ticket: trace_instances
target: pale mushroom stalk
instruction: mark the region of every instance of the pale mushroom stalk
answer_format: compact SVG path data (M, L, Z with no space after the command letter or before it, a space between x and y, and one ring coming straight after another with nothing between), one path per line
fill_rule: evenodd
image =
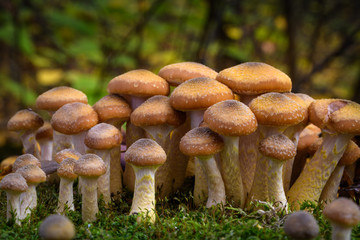
M40 160L41 159L43 161L50 161L52 160L53 142L52 140L39 140L38 142L40 146L41 152Z
M37 201L36 186L39 184L36 184L28 183L28 188L25 192L21 194L20 199L21 206L20 207L20 218L21 220L26 218L37 205Z
M52 155L52 159L54 159L55 155L62 150L70 148L71 149L75 149L73 144L72 141L72 136L70 135L63 134L55 130L53 130L53 146Z
M332 223L331 222L332 232L332 240L351 240L352 227L345 227L338 224Z
M338 191L339 186L344 172L345 166L346 165L339 166L339 163L335 168L333 172L332 172L323 189L322 190L319 200L321 202L328 203L336 199Z
M6 211L7 221L9 221L12 217L12 212L14 213L16 217L15 222L16 224L20 225L21 214L20 199L21 194L20 192L12 191L7 191L7 213Z
M96 215L99 211L98 207L97 188L97 178L79 176L82 182L82 190L81 188L82 194L82 218L84 222L92 222L96 221Z
M71 135L72 139L72 142L73 148L81 154L85 154L86 152L86 148L84 142L85 137L87 133L87 131L83 131L77 134Z
M24 153L28 153L32 154L39 159L40 155L39 151L37 147L37 143L35 137L35 132L33 131L24 131L20 136L24 149Z
M75 182L71 179L63 178L61 178L60 182L59 191L59 195L57 211L59 213L63 213L65 209L65 206L67 206L69 210L75 211L73 200L73 182Z
M93 150L95 154L99 156L104 162L106 167L106 172L98 178L98 189L97 187L98 199L102 194L105 203L107 203L111 202L110 182L110 170L111 154L109 150Z
M121 148L120 146L114 148L110 150L110 177L110 190L115 196L115 198L119 198L118 194L122 192L122 180L123 172L121 164Z
M174 130L175 127L167 124L160 124L162 125L150 126L142 126L142 127L146 132L148 136L149 137L155 141L166 151L166 143L172 130Z

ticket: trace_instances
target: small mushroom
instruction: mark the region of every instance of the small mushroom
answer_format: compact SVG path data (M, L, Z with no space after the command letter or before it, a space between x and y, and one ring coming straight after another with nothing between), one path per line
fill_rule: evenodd
M71 220L64 216L56 214L54 214L45 218L43 222L41 224L39 228L39 235L41 239L46 240L70 240L74 238L75 236L75 227Z
M67 205L68 209L73 211L75 210L73 200L73 184L74 180L78 177L74 172L74 167L77 160L73 158L67 158L61 162L59 168L57 169L57 173L60 178L59 196L58 199L57 213L62 214L64 214L64 212Z
M313 215L312 216L309 212L303 211L298 211L292 213L286 217L284 224L284 230L287 236L295 240L309 240L314 239L318 236L319 232L319 227L317 222Z
M31 154L24 154L19 156L18 156L15 161L12 167L12 171L15 172L22 167L28 165L35 165L39 167L40 169L41 165L41 164L39 160Z

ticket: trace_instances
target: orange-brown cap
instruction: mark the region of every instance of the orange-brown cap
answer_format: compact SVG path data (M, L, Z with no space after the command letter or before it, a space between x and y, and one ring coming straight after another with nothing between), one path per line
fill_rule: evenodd
M360 149L358 145L353 141L351 140L348 144L346 149L343 155L338 163L340 165L350 165L357 161L360 157Z
M64 134L71 135L76 134L89 129L98 123L98 116L94 109L90 105L82 103L77 102L75 103L70 103L63 106L56 111L52 117L51 122L53 129L59 132Z
M191 130L184 135L181 140L179 147L181 152L186 155L191 156L205 156L212 155L219 152L223 149L224 144L223 140L219 134L213 131L207 127L198 127Z
M65 158L60 164L60 165L57 170L57 173L59 177L64 178L71 180L75 180L77 178L77 174L74 173L74 167L77 160L76 160L72 158Z
M106 166L103 160L98 156L94 154L85 154L80 157L76 162L74 168L74 173L82 177L98 177L102 175L106 172Z
M81 156L81 154L75 150L73 149L67 148L69 149L64 149L56 153L54 159L56 162L60 164L64 159L68 158L72 158L76 160L78 160Z
M215 79L217 75L217 72L210 68L202 64L194 62L179 62L181 63L176 63L168 65L164 67L159 71L158 75L165 79L165 80L169 82L169 84L173 86L177 86L186 81L193 78L204 77L212 78Z
M282 94L273 92L264 94L252 100L249 106L252 111L255 115L259 124L265 125L278 126L289 126L297 124L303 121L307 113L307 109L302 106L298 104L294 101Z
M17 157L17 158L13 165L12 170L13 168L13 172L17 171L20 168L27 165L35 165L39 167L41 167L41 164L39 160L31 154L24 154Z
M171 107L170 102L170 98L166 96L157 95L148 99L133 111L130 118L132 124L136 126L152 126L166 124L174 126L179 126L184 122L186 117L184 113L176 110Z
M278 160L285 161L295 157L296 153L296 148L294 144L289 138L282 134L277 134L279 135L273 135L266 138L261 141L259 145L259 150L262 155Z
M236 93L240 94L251 95L269 92L287 92L291 91L292 85L291 79L287 75L281 71L267 64L259 62L246 62L220 71L216 78L219 81L225 84Z
M229 136L236 136L247 135L253 132L257 129L257 121L255 116L253 112L244 104L238 101L234 100L226 100L215 104L211 106L205 111L204 116L204 120L212 130L222 135Z
M52 139L53 137L53 130L51 124L49 122L45 122L43 126L39 128L36 132L36 140L45 140Z
M170 103L172 107L178 110L183 111L187 111L205 109L214 104L218 102L226 100L233 99L233 93L228 87L221 83L213 79L209 78L202 77L198 78L191 79L181 84L176 88L175 88L170 97Z
M128 103L121 97L117 95L113 94L111 94L103 97L93 105L94 110L96 111L98 115L101 122L105 122L114 120L124 122L128 120L130 116L131 112L131 109Z
M298 151L308 151L309 147L315 142L319 139L319 134L321 133L321 129L316 126L312 124L307 125L300 134L298 143L297 148Z
M76 89L70 87L64 86L59 86L61 87L56 87L49 90L45 92L38 96L36 100L36 108L41 109L49 111L55 111L57 110L64 105L68 103L77 102L81 102L86 104L88 103L87 96L82 92Z
M145 166L162 165L166 160L166 154L162 147L157 143L154 140L150 139L142 138L133 143L127 150L124 157L126 162L136 166L141 166L139 167Z
M348 198L341 197L326 205L323 211L324 216L330 221L336 224L346 228L353 227L360 223L360 210L358 205Z
M119 129L115 127L112 125L105 123L100 123L91 128L87 133L84 142L86 146L92 149L103 150L112 148L120 145L122 141L122 135L119 130Z
M112 79L108 84L107 89L109 93L117 94L121 94L132 95L142 97L147 97L155 95L168 95L170 90L167 81L155 74L150 71L142 69L136 69L138 70L133 70L120 75Z
M42 169L35 165L26 165L17 170L16 172L21 174L24 177L28 184L36 184L47 181L46 180L46 175L44 171Z
M5 191L24 192L28 189L28 186L26 181L24 177L19 173L11 173L4 176L4 177L0 182L0 189L4 190Z
M305 94L299 93L284 93L284 95L288 97L297 103L301 106L308 110L309 107L312 102L315 101L313 98ZM308 121L308 111L306 111L304 121L302 121L306 124Z
M52 214L54 215L50 215L44 219L39 228L39 235L41 239L54 240L59 239L66 240L70 240L74 238L76 233L75 227L72 221L70 220L65 216L56 214Z
M349 134L360 135L360 104L350 101L345 105L338 110L331 113L330 117L330 121L332 128L336 131L340 133Z
M19 111L14 115L11 117L7 124L7 129L11 131L31 130L35 130L41 127L44 123L43 119L36 113L30 109L25 109Z

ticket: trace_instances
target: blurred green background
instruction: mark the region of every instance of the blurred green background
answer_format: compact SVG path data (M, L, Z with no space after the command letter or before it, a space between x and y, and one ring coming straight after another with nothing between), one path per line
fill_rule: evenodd
M246 61L259 61L268 63L286 72L293 79L293 92L304 92L316 98L333 97L350 99L360 102L360 20L359 15L360 1L348 0L316 0L310 1L292 0L271 0L267 1L255 0L136 0L132 1L118 0L54 0L50 1L36 0L0 1L0 85L0 159L13 154L19 154L20 144L17 134L6 131L6 122L18 110L34 106L35 99L41 93L55 86L66 85L79 89L86 93L91 105L106 93L106 85L114 77L127 71L140 68L145 68L157 73L160 68L168 64L183 61L194 61L203 63L218 71Z

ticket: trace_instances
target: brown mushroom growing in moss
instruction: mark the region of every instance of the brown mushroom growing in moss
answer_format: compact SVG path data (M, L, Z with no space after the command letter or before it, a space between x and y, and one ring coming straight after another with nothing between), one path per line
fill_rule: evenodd
M39 228L39 235L41 239L46 240L70 240L74 238L75 236L75 227L71 220L64 216L56 214L54 214L45 218L43 222L41 224Z
M291 213L287 216L286 216L283 228L284 228L285 233L290 239L299 240L309 240L314 239L318 236L319 232L319 226L316 220L313 215L312 216L309 212L303 211L299 211Z
M60 214L64 214L66 208L72 211L76 210L75 209L74 207L73 194L73 184L74 180L78 177L74 172L74 167L77 160L73 158L65 158L60 164L59 168L57 169L57 173L60 178L59 194L58 201L58 205L56 211L56 212Z

